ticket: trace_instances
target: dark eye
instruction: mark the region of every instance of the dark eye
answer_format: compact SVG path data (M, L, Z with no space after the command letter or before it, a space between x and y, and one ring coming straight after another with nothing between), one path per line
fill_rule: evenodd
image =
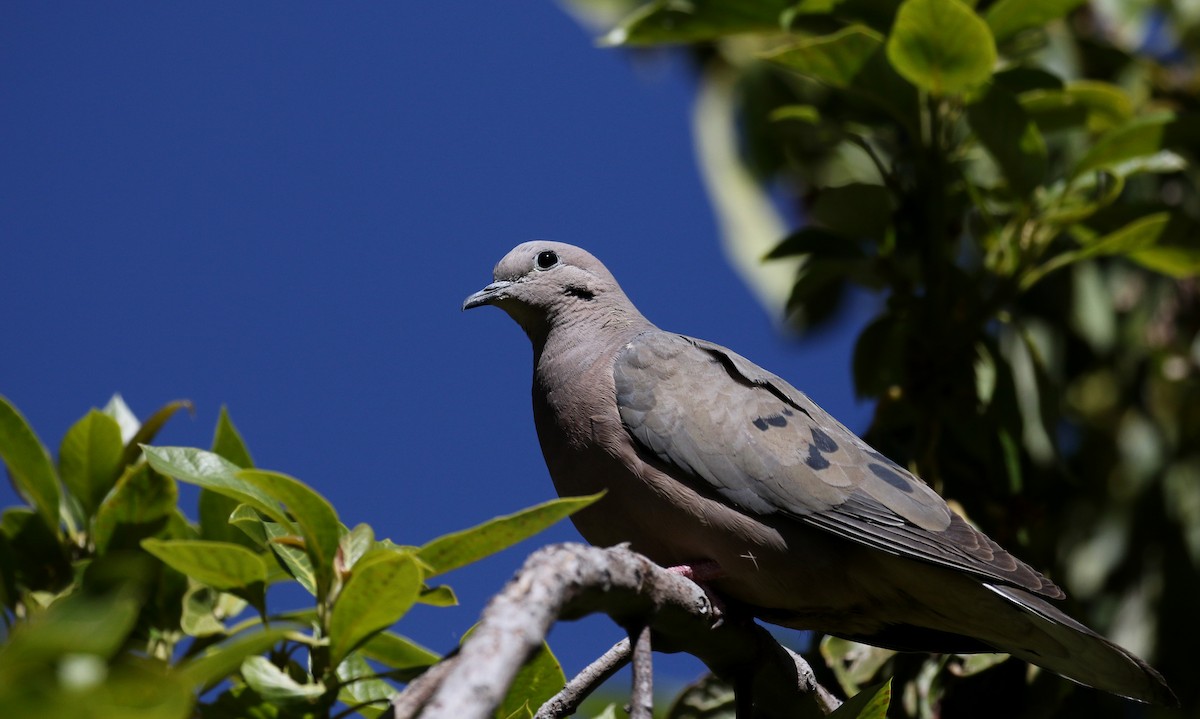
M537 268L543 270L548 269L558 264L559 260L558 255L552 251L542 251L537 255L536 262Z

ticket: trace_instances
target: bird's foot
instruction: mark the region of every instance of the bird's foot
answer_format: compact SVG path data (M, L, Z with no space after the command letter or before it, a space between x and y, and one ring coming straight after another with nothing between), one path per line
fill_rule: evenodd
M724 572L719 564L712 560L704 560L694 563L668 567L668 571L676 573L702 585L706 582L725 577Z
M724 601L709 587L708 582L725 577L724 571L717 562L710 560L704 560L698 562L682 565L667 567L668 571L678 574L694 582L702 589L709 600L714 618L713 628L723 624L726 607Z

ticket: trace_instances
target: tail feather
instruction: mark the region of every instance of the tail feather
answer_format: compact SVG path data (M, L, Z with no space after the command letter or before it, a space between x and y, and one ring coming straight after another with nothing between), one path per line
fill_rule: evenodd
M1080 684L1142 702L1179 707L1179 701L1158 672L1127 650L1111 642L1042 599L1020 589L984 584L987 589L1024 611L1038 630L1014 641L1014 637L984 638L998 649L1052 671Z

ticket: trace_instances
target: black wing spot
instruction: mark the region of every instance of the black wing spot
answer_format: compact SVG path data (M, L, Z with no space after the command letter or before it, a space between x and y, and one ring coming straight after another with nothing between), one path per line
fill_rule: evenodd
M911 493L913 490L912 484L899 474L890 468L883 465L871 463L867 466L873 474L877 477L890 485L907 493Z
M815 445L809 445L809 451L808 455L805 459L805 464L814 470L820 471L830 467L830 462L821 453L819 448Z
M789 421L782 415L774 415L765 418L767 424L776 427L786 427Z
M762 417L754 419L752 423L755 427L761 431L766 431L769 429L769 425L767 423Z
M793 413L789 408L785 407L782 410L782 414L789 417L793 416L794 413Z
M811 429L814 445L822 452L830 453L838 451L838 444L827 434L817 427L812 427Z

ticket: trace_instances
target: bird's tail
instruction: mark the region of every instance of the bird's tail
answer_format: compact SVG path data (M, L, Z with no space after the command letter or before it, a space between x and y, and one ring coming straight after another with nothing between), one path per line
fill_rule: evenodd
M1019 589L984 584L986 588L1025 612L1033 627L1018 640L1010 635L989 642L996 648L1061 675L1080 684L1139 701L1177 707L1179 701L1158 672L1130 652L1106 639L1039 597Z

